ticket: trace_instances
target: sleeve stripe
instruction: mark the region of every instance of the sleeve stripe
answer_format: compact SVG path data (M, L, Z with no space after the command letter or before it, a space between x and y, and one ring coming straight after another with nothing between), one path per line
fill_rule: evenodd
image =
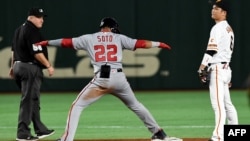
M64 47L73 48L73 45L72 38L63 38L61 42L61 46Z

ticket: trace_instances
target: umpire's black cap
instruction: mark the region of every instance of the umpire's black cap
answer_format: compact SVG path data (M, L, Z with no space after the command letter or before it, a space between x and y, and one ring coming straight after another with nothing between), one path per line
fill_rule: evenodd
M210 0L210 3L213 5L217 5L215 6L219 7L225 11L229 12L230 11L229 4L228 0Z
M32 16L41 17L47 17L47 15L45 14L43 9L41 8L36 7L32 7L28 12L28 16Z

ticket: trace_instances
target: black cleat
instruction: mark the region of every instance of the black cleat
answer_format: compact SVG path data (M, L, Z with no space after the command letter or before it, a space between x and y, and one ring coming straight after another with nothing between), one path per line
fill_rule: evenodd
M182 139L174 137L167 137L166 133L161 129L162 130L160 130L152 136L151 141L184 141Z
M55 133L56 132L52 129L53 130L48 130L45 132L37 133L37 137L40 139L42 139L51 135Z
M160 130L153 135L151 139L154 140L155 139L159 139L164 140L166 138L166 134L162 129Z
M16 141L37 141L38 139L38 137L30 136L26 138L16 138Z

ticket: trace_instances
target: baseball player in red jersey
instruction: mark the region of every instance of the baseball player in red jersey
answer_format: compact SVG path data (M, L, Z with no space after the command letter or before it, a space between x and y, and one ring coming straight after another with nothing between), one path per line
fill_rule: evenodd
M224 124L228 123L229 124L238 124L238 119L237 112L232 102L230 97L230 93L229 89L231 85L230 80L231 82L231 69L229 65L232 56L234 44L234 35L233 31L231 27L226 20L228 12L229 12L228 3L226 0L217 0L213 5L212 12L211 10L212 18L216 23L211 30L207 48L200 66L198 72L200 75L201 81L209 84L209 87L211 104L215 114L215 125L213 133L211 139L208 141L223 141L223 134ZM202 73L207 67L210 73L210 78L204 77L203 78Z
M45 46L49 45L68 48L73 48L76 50L85 50L88 54L91 60L94 70L94 77L89 84L84 87L75 100L72 104L68 116L64 135L57 141L73 141L75 135L79 120L81 112L90 105L98 100L103 96L108 93L114 95L119 99L131 110L137 115L152 134L152 141L182 141L182 139L167 136L162 128L160 127L146 107L138 101L128 82L124 73L123 74L122 57L123 59L122 53L123 49L131 50L133 51L139 48L157 48L170 49L170 46L164 43L160 42L144 40L133 39L122 34L120 34L117 21L111 17L106 17L101 20L100 31L92 34L88 34L73 38L65 38L40 42L35 45Z

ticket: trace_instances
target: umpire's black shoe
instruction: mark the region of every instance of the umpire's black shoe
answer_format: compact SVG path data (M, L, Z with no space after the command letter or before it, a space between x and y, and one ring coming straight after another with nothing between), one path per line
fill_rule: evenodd
M16 138L16 141L38 141L38 137L30 136L26 138Z
M56 132L52 129L53 130L48 130L45 132L37 133L37 137L40 139L42 139L51 135L55 133Z

